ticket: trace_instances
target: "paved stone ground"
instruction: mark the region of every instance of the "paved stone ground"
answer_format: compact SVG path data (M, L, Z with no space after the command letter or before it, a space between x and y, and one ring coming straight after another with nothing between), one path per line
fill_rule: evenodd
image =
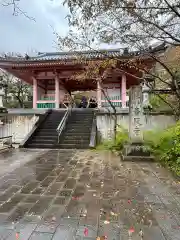
M108 240L125 240L129 239L136 240L144 239L149 240L180 240L180 183L176 180L164 169L158 166L154 163L123 163L116 157L107 152L98 153L93 151L52 150L47 152L34 152L34 155L29 151L20 150L18 156L17 151L13 158L16 163L19 157L20 164L18 165L3 176L1 170L0 187L0 240L73 240L92 240L97 238L97 236L106 236ZM8 154L13 155L13 152L0 155L0 159L8 159ZM2 165L0 162L0 169L4 166L4 162L9 162L4 160ZM28 158L30 155L35 157Z

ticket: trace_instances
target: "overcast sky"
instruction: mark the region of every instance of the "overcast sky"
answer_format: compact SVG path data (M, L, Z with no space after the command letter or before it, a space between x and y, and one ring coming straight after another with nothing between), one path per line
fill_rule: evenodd
M30 20L22 15L14 16L12 15L13 11L12 7L4 7L0 4L0 52L18 52L23 53L35 51L41 52L50 51L56 51L56 39L53 33L53 28L57 30L62 36L67 32L68 26L67 20L65 18L69 11L61 5L61 0L20 0L19 6L23 11L27 12L28 16L35 18L35 21ZM5 0L0 0L1 3Z

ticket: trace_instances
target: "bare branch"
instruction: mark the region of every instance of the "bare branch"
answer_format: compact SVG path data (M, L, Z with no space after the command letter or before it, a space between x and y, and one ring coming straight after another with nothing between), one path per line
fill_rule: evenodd
M0 3L3 7L7 7L11 6L13 9L13 15L16 16L20 14L24 15L24 16L30 20L35 21L35 18L32 17L28 15L28 13L22 10L19 6L19 4L20 0L7 0L9 1L5 1L1 3Z
M171 5L167 0L164 0L168 7L169 8L180 18L180 13L175 9L178 7L179 9L179 6L175 6Z

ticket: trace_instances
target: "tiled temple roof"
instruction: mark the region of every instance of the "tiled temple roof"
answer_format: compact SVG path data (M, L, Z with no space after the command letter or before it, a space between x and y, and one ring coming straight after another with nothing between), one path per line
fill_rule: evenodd
M129 52L128 49L108 49L85 51L64 52L56 52L42 53L38 53L38 55L34 57L27 56L25 57L7 57L9 56L0 57L0 62L1 60L8 61L13 61L17 62L26 61L30 62L35 61L35 62L39 61L43 61L72 60L78 59L89 60L94 59L113 58L120 58L125 57L129 58L130 57L143 55L149 52L157 52L165 50L165 46L161 45L153 49L149 49L145 51L139 51Z
M87 59L99 59L109 57L120 57L123 55L122 51L119 50L121 49L117 49L115 50L106 50L90 51L72 52L65 52L47 53L38 53L40 54L36 57L31 58L31 60L68 60L80 58Z

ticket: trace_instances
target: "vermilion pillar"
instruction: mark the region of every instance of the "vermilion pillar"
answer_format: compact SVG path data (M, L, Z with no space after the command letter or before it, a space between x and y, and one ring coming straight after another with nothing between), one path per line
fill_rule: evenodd
M122 108L126 108L126 75L124 74L123 73L122 77L121 81L122 79L121 84L121 96L122 104Z
M34 76L33 79L33 108L36 109L37 107L37 89L38 91L37 86L37 80Z
M99 79L97 82L97 102L98 108L101 108L101 85Z
M55 78L55 108L59 108L60 100L60 93L59 84L59 80L57 76Z

